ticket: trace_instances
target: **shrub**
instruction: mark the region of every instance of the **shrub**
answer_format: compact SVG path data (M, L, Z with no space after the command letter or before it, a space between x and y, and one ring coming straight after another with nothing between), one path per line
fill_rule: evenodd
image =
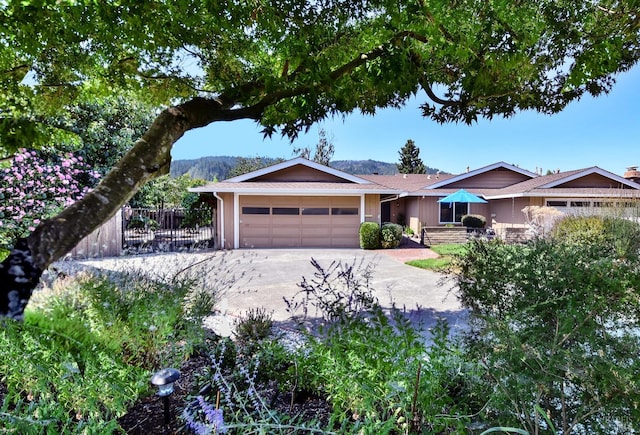
M463 215L461 222L463 226L471 228L484 228L486 225L486 218L481 215L475 215L472 214L468 215Z
M250 308L244 317L239 319L234 322L234 334L237 340L243 343L255 342L265 339L270 335L273 323L272 313L267 312L265 308Z
M23 323L0 319L0 371L5 389L0 409L0 420L5 431L19 433L119 433L117 420L138 397L149 392L150 373L161 367L179 364L197 347L204 342L202 319L185 306L185 296L191 291L190 287L153 281L137 275L104 275L82 274L54 282L51 288L40 290L31 300Z
M359 233L360 247L363 249L375 249L379 248L380 244L380 227L377 223L373 222L363 222L360 226Z
M140 215L136 215L131 218L127 226L128 229L147 230L155 230L159 228L159 224L153 219L149 217Z
M603 255L612 255L618 258L636 258L640 250L640 224L630 220L618 217L600 216L567 216L556 223L551 232L551 237L555 240L564 243L579 245L586 249L592 249Z
M580 433L599 434L636 433L640 427L640 411L636 405L637 401L640 342L637 332L640 325L640 301L636 289L640 288L639 263L623 261L575 243L562 243L557 240L538 239L525 246L475 240L467 244L466 254L458 258L457 284L463 306L471 310L470 357L482 361L486 371L486 379L494 384L484 418L490 424L522 427L535 434L541 426L557 428L558 433Z
M380 233L380 241L381 247L385 249L389 249L398 247L402 239L402 226L398 224L392 223L384 223L381 228Z
M439 323L432 331L432 345L427 348L424 336L414 327L404 313L392 306L390 310L382 308L369 285L370 266L357 269L324 268L317 264L312 285L305 279L297 296L304 297L305 305L315 306L321 312L315 316L325 320L317 335L308 335L306 352L298 354L296 365L303 365L292 384L305 385L313 391L324 393L332 405L332 418L337 433L466 433L467 416L483 407L469 395L477 378L475 363L468 362L455 342L450 339L447 324Z

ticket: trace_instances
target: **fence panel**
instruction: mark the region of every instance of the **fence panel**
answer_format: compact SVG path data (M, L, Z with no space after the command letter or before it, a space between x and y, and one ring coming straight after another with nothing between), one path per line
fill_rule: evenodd
M71 258L77 259L98 258L114 256L120 255L123 249L122 226L122 212L117 212L112 218L88 236L83 239L69 254Z

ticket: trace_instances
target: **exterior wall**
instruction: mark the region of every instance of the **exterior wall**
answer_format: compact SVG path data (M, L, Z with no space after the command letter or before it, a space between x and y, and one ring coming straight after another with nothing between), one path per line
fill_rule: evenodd
M375 222L379 224L381 223L381 213L380 194L365 194L365 200L364 221L369 222Z
M493 189L506 187L530 179L528 176L503 168L499 168L456 182L447 185L447 188L452 188L479 189L486 188Z
M603 176L599 174L594 173L586 176L575 179L556 187L561 188L607 188L616 189L628 187L616 182L616 181Z
M346 182L345 180L328 173L323 172L310 168L298 165L275 172L263 175L252 180L253 181L277 181L300 182Z
M224 220L224 235L221 228L222 220L220 216L221 212L221 207L218 203L217 213L218 213L216 233L218 236L216 242L216 247L219 249L233 249L234 243L234 231L235 227L234 212L234 193L221 193L218 195L224 202L223 208ZM224 245L223 242L223 237L224 239Z
M511 224L525 224L525 216L522 209L530 205L540 205L541 198L513 198L509 199L491 200L489 204L489 214L487 217L488 225L489 227L489 222L493 222Z

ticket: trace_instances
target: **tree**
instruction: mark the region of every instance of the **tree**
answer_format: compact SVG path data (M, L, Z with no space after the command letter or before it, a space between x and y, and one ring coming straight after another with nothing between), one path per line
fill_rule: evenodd
M229 176L233 177L241 175L257 170L267 167L285 160L282 158L274 158L255 156L257 157L242 157L238 158L236 165L229 171Z
M313 158L311 158L312 149L310 147L298 148L294 148L294 154L307 159L312 160L323 165L328 166L334 154L335 150L332 139L327 139L325 129L319 129L319 138L318 143L315 148L315 152Z
M194 2L189 0L119 3L111 6L88 1L31 3L17 0L3 2L0 8L0 84L0 147L7 155L22 147L54 143L55 136L66 132L47 121L78 104L121 94L163 109L144 133L94 190L50 220L43 221L26 240L21 240L0 268L0 313L19 318L42 271L110 217L146 182L169 172L172 146L186 131L222 121L251 119L263 126L265 136L279 132L291 139L325 117L360 111L372 115L382 107L399 107L421 90L427 99L422 108L423 114L439 122L472 122L479 117L511 116L522 109L554 114L587 92L595 96L612 89L615 74L630 69L638 60L639 25L636 0L491 2L468 0L454 2L367 0L356 2L348 0L276 0L269 2Z
M96 171L104 175L120 160L136 139L143 135L155 116L154 109L133 98L128 98L125 94L93 101L83 102L62 113L57 121L61 127L76 135L73 140L57 146L49 152L71 152L80 157Z
M400 158L400 163L396 165L400 174L422 174L426 173L426 168L419 156L420 150L415 144L413 140L409 139L399 152Z

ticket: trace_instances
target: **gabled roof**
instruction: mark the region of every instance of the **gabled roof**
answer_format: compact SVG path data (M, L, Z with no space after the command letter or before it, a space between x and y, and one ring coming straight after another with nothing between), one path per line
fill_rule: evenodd
M463 180L491 171L498 169L504 169L512 171L531 178L539 177L538 175L532 172L504 162L499 162L477 169L443 180L425 187L427 189L435 189L445 187L450 184Z
M187 189L192 192L236 192L244 194L308 195L331 195L386 194L400 194L401 190L394 189L323 165L304 158L299 157L219 182L209 183L203 186ZM301 175L306 173L309 177L308 181L299 179ZM297 177L291 177L291 170L297 173ZM322 177L313 177L319 173L326 175Z
M638 184L596 166L571 172L573 173L564 173L565 176L551 181L538 187L541 188L552 188L589 175L596 174L612 180L619 184L625 185L634 188L638 188Z
M302 157L298 157L286 161L238 176L225 180L225 182L231 183L246 182L270 174L299 165L315 170L329 174L342 179L346 181L358 184L368 184L371 182L364 179L344 172L315 162Z
M527 196L567 196L582 197L598 195L599 196L620 196L620 187L636 190L640 189L640 185L596 166L593 167L556 173L542 176L519 183L491 192L487 192L484 198L493 199L498 199ZM564 186L573 181L579 180L594 175L599 176L612 181L609 185L593 186Z

